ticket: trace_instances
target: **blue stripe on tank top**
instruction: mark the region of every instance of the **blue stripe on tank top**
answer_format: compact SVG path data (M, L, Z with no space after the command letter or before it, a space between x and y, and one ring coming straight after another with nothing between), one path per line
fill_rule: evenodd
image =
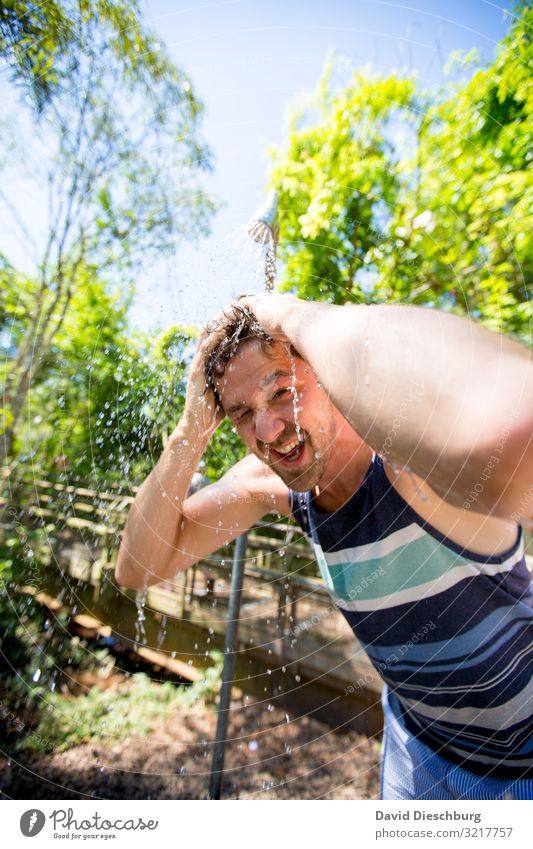
M445 746L450 761L467 763L470 771L492 771L497 758L499 772L522 773L533 746L533 689L532 684L533 596L519 527L515 545L498 556L483 557L451 542L416 513L391 486L380 458L375 455L360 487L339 511L326 515L314 509L310 494L293 493L293 516L314 541L322 572L337 604L383 678L392 686L395 706L400 706L406 727L434 747ZM525 768L533 768L531 757Z

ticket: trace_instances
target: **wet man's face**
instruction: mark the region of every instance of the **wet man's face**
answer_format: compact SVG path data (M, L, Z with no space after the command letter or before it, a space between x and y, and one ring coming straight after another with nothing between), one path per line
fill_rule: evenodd
M215 386L225 411L248 448L279 475L286 484L297 491L306 491L318 485L331 458L339 414L307 363L294 355L281 343L272 343L266 353L258 339L251 339L241 344L235 356L228 362L224 374L216 379Z

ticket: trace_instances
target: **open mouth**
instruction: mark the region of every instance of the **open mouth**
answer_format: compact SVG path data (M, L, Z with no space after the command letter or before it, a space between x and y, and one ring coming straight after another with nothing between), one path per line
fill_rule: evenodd
M296 463L302 455L305 445L305 438L296 439L291 443L284 447L282 451L270 448L270 455L275 459L284 463L290 463L288 464Z

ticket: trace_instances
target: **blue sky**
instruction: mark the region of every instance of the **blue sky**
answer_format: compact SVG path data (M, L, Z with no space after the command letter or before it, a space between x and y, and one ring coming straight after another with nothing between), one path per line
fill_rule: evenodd
M491 62L496 44L508 30L509 20L504 14L505 6L483 0L444 3L433 0L412 0L406 3L371 0L240 0L208 3L197 0L143 0L142 7L148 24L161 35L174 59L186 70L207 110L202 130L216 157L216 171L205 186L226 204L213 222L212 235L197 248L182 246L171 266L158 268L152 279L140 281L131 317L136 325L147 328L172 322L203 323L238 291L249 291L260 285L254 264L256 255L240 242L235 245L235 234L262 200L267 180L269 145L282 142L288 106L316 85L328 51L334 50L358 66L369 66L384 73L395 70L413 71L428 89L447 85L442 71L452 51L478 49L484 61Z
M205 188L224 204L213 221L212 235L195 247L182 244L172 262L159 264L136 282L137 294L130 314L132 325L149 330L175 323L203 324L238 293L263 288L257 251L241 229L264 196L269 165L267 149L283 141L287 108L314 89L330 50L346 58L348 66L367 67L385 74L392 71L415 72L424 87L437 90L449 85L442 71L453 51L477 48L484 63L493 60L496 45L510 27L504 6L487 0L463 0L444 3L433 0L413 0L403 3L390 0L227 0L212 3L201 0L139 0L146 24L161 36L174 60L185 69L206 109L202 134L215 154L215 172L206 179ZM20 178L16 186L18 205L30 216L31 231L37 230L39 207L30 177L28 186ZM21 270L31 271L29 246L14 242L6 225L3 229L3 248ZM9 110L5 74L0 75L0 85L5 109ZM20 125L20 110L13 126Z

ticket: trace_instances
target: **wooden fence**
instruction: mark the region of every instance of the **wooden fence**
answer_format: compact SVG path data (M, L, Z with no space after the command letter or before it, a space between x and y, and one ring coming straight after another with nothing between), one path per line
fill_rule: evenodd
M170 580L149 588L141 608L140 593L119 589L113 579L113 569L127 512L135 493L124 493L117 488L104 492L59 480L54 481L27 470L4 493L2 502L23 505L25 521L48 528L46 550L40 553L39 560L48 564L42 574L42 589L69 601L78 613L88 614L107 625L119 641L132 645L143 643L149 651L155 649L192 667L205 666L212 648L222 649L227 612L233 546L229 546ZM239 634L236 687L257 697L276 699L294 711L326 718L332 725L345 724L373 734L381 729L380 680L341 614L337 611L316 572L314 555L297 526L279 521L263 521L249 532Z

